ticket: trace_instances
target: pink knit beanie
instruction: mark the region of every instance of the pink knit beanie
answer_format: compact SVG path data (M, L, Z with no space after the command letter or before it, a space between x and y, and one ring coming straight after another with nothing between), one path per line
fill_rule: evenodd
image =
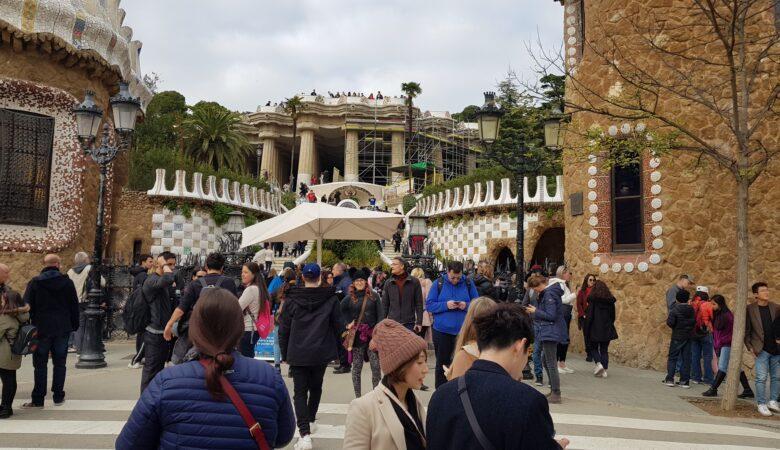
M370 350L378 352L381 370L385 375L392 372L427 349L427 345L426 341L396 321L389 319L385 319L375 326L369 346Z

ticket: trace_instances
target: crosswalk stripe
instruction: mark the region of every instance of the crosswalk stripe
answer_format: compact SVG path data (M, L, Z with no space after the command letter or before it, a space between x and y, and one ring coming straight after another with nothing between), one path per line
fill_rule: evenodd
M136 403L136 400L66 400L66 402L59 406L55 406L50 403L46 405L45 410L54 411L122 411L131 412ZM18 400L14 402L14 409L20 409L22 404L27 400Z
M0 422L0 434L46 434L69 435L115 435L119 434L125 424L125 421L79 421L57 420L20 420L14 419Z
M558 435L559 439L564 437L568 438L571 442L567 449L572 450L589 450L593 449L606 450L630 449L635 450L775 450L770 447L755 447L740 445L728 445L697 443L686 443L662 441L600 437Z

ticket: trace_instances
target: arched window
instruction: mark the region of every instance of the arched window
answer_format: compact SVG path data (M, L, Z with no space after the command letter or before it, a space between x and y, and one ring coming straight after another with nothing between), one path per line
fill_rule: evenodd
M617 159L612 169L611 180L612 232L612 252L635 252L644 250L643 215L643 194L641 156L635 155L623 155Z
M54 118L27 112L0 108L0 181L0 223L37 226L46 227L48 219L49 191L54 127Z

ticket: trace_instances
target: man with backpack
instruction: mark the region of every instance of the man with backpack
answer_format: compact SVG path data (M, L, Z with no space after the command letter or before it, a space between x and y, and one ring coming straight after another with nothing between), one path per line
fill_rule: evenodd
M163 336L165 326L172 314L174 293L173 289L174 281L174 274L173 269L176 264L176 256L169 252L163 252L157 258L154 270L144 282L141 293L141 299L148 305L149 321L144 330L144 342L145 362L142 373L141 388L142 393L152 380L164 367L170 351L169 343Z
M446 382L443 366L451 364L457 338L471 300L479 296L476 288L471 280L463 275L463 263L458 261L452 261L447 264L447 270L446 277L443 273L434 283L426 300L425 309L433 315L433 340L436 358L435 377L435 388Z
M207 256L205 263L206 275L188 284L183 293L179 304L174 310L165 327L163 335L166 341L172 341L175 325L178 329L176 331L178 338L173 350L172 363L177 364L183 362L192 345L188 337L187 327L190 315L203 290L218 287L223 288L236 295L236 285L233 280L222 275L225 263L225 257L219 253L212 253Z
M148 276L148 272L154 267L154 258L149 254L141 254L139 258L139 265L129 269L130 274L133 275L133 280L131 293L142 288L144 283ZM128 364L128 368L139 369L142 365L142 361L144 357L144 348L143 344L144 338L144 332L142 331L136 333L136 353Z
M49 254L44 257L45 268L28 283L24 296L24 302L29 305L32 324L38 328L38 346L33 355L34 375L35 382L31 397L31 402L24 404L22 408L43 408L47 388L48 362L51 354L53 366L52 390L54 405L62 405L65 395L64 389L68 343L70 333L78 329L79 323L79 315L78 298L74 284L66 275L60 272L60 257L55 254Z

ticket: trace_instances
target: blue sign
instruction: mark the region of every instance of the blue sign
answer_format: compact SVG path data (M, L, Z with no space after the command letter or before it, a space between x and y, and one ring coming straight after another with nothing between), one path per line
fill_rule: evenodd
M258 340L255 347L255 359L257 359L274 362L274 345L277 339L277 335L278 327L275 327L273 331L269 334L267 338Z

